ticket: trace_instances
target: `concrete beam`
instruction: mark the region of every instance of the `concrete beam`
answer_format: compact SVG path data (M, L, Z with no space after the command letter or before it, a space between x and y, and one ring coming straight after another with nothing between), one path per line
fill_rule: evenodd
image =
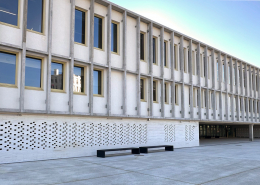
M48 21L48 40L47 49L48 53L47 64L47 79L46 96L46 111L48 115L50 112L50 102L51 84L51 70L52 52L52 29L53 11L53 0L49 0L49 11L48 16L49 14Z
M127 84L126 86L127 80L126 82L127 74L127 13L128 12L124 11L123 16L123 71L124 69L123 76L123 115L126 115L127 113Z
M90 19L90 23L89 44L89 60L90 64L89 69L89 111L90 115L93 115L93 73L94 53L94 0L91 0L90 7L90 12L89 17L90 15L89 21Z
M70 27L70 57L69 74L69 111L71 115L73 112L73 85L74 67L74 44L75 20L75 0L71 0L71 15L70 20L71 18Z
M107 72L107 115L110 116L111 114L111 20L111 4L109 4L107 8L107 63L108 67Z
M136 49L136 55L137 59L136 57L137 73L138 73L137 78L137 93L136 91L137 95L137 115L139 116L141 115L141 111L140 94L140 18L139 16L136 20L136 36L137 34L136 41L137 46Z
M171 86L171 98L172 108L171 106L172 110L171 109L172 113L172 116L174 119L175 115L175 75L174 77L175 73L175 66L174 66L176 61L175 60L175 56L176 54L174 48L174 32L172 32L171 35L171 48L170 52L171 58L171 81L172 79Z

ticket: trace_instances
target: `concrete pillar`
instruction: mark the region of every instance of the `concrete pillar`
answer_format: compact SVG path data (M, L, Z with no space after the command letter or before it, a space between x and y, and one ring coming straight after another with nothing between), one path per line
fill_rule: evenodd
M124 69L123 76L123 115L126 115L127 113L127 87L126 82L127 84L126 80L127 76L127 13L128 12L124 11L123 16L123 71Z
M248 96L251 97L252 97L252 90L253 92L252 85L252 73L251 69L252 71L250 64L249 67L249 75L248 73L249 77L249 92Z
M94 48L94 0L91 0L90 7L90 15L89 13L90 19L89 17L90 21L89 44L89 63L90 61L89 70L89 111L90 115L93 115L93 72Z
M228 97L229 97L228 92L228 79L229 81L228 76L228 70L227 59L227 55L224 55L224 61L225 71L224 75L225 77L225 92L226 90L225 97L225 111L226 117L225 117L227 121L229 118L229 112Z
M171 96L172 108L171 106L172 110L171 109L172 113L172 117L175 117L175 79L174 72L175 74L175 69L174 65L176 61L175 62L175 57L174 57L176 54L174 48L174 32L172 32L171 35L171 48L170 52L171 58L171 81L172 79L171 86Z
M236 102L236 107L237 105L236 110L237 110L236 115L236 119L234 120L239 121L240 119L240 107L238 106L239 104L239 96L237 95L235 100ZM240 104L240 106L241 106L241 105Z
M255 81L256 78L256 74L255 67L253 67L253 80L252 78L253 86L251 87L254 87L254 94L253 98L256 98L256 79Z
M193 93L193 73L192 68L193 70L193 64L194 66L192 59L192 40L190 40L189 43L189 48L188 52L189 50L188 56L189 72L189 77L191 86L190 87L190 93L189 91L190 95L190 118L193 119L194 115L193 97L194 96Z
M249 99L250 98L246 97L246 121L249 121Z
M141 111L140 94L140 18L139 16L136 20L136 45L137 43L136 52L137 54L136 55L137 59L136 57L137 71L137 93L136 91L137 97L137 115L139 116L141 115Z
M198 43L197 46L196 53L197 51L196 60L197 67L198 83L198 87L199 85L198 92L198 97L197 95L198 99L197 98L198 105L198 111L200 121L201 119L201 78L200 63L200 43Z
M152 21L149 25L149 60L150 58L149 65L149 69L150 79L149 90L150 94L149 99L149 114L152 118L153 114L153 92L152 94L153 90L153 24Z
M22 33L22 52L21 65L20 88L20 102L19 106L20 112L24 112L24 98L25 80L25 71L26 53L26 44L27 24L27 20L28 4L28 0L24 0L23 9L23 16Z
M249 127L249 141L254 141L254 124L250 124Z
M248 77L247 72L247 65L245 62L244 67L245 74L244 72L245 86L245 91L244 95L247 96L248 96L248 80L246 79L248 79L247 75Z
M184 60L183 45L183 36L181 36L180 39L180 57L181 73L181 117L184 118L185 118L185 104L184 89Z
M70 56L69 73L69 111L71 115L73 112L73 85L74 67L74 44L75 20L75 0L71 0L71 15L70 20L71 18L70 27Z
M48 42L47 49L48 53L47 64L47 78L46 95L46 113L49 114L50 112L50 101L51 83L51 70L52 52L52 26L53 8L53 0L49 0L49 6L48 29Z
M240 92L241 90L240 95L244 95L243 91L244 87L243 80L243 64L244 63L240 62L240 75L239 73L240 79Z
M236 83L235 89L235 93L238 94L239 82L239 78L238 74L239 76L238 69L238 63L236 59L235 62L235 85Z
M222 77L223 79L222 71L223 73L222 69L223 63L221 58L221 54L219 51L218 55L219 69L219 90L220 88L219 97L219 114L220 120L223 120L223 115L222 106L223 108L222 103Z
M242 117L242 121L245 121L245 99L243 95L241 98L241 109Z
M111 116L111 10L112 6L110 3L107 8L107 63L108 67L107 72L107 115L110 116Z
M213 119L216 120L216 101L217 103L216 98L216 85L215 87L216 79L216 75L215 77L216 71L216 67L215 56L215 52L213 48L211 52L212 73L212 87L213 91L212 94L214 102L213 100L212 104L213 114Z

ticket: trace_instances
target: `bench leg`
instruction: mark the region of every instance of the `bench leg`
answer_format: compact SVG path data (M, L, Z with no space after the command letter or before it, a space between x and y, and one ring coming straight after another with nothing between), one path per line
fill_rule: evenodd
M97 157L100 157L105 158L105 151L97 151Z
M132 149L132 154L140 154L140 152L139 148L137 149Z
M140 148L140 153L148 153L148 148Z
M166 148L165 146L165 151L174 151L174 150L173 146L167 146Z

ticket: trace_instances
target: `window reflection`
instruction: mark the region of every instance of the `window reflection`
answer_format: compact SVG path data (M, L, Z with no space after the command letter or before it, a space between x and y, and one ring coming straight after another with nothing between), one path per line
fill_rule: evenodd
M96 17L95 15L94 20L94 47L102 49L102 18Z
M41 69L42 61L41 59L37 59L28 57L26 57L25 70L25 86L36 87L41 88Z
M118 32L117 34L118 27L117 27L118 25L114 23L111 23L111 51L117 53L118 51L117 46L118 48L117 43L117 36Z
M52 62L51 65L51 88L54 89L63 90L63 64L54 62Z
M76 92L84 92L84 68L82 67L78 67L74 66L73 84L73 91Z
M42 28L43 16L43 0L28 0L28 7L27 24L27 29L38 32L43 32Z
M0 52L0 83L11 84L15 84L16 68L16 56L17 55L8 53L2 52Z
M94 81L93 88L93 93L98 95L102 95L102 88L101 90L102 86L102 72L98 70L94 70L94 79L93 83Z
M80 43L85 44L85 12L81 11L76 9L75 12L75 42L76 42Z
M17 26L18 24L18 0L0 0L0 22L1 22Z

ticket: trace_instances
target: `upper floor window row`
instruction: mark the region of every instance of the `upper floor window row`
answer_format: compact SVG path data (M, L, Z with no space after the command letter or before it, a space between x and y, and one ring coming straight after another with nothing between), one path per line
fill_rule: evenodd
M43 29L44 5L44 1L46 0L36 0L38 1L32 0L28 0L27 20L27 29L31 31L36 32L43 33L44 27ZM19 27L19 13L20 9L19 4L19 0L0 0L0 21L1 23L17 27Z

